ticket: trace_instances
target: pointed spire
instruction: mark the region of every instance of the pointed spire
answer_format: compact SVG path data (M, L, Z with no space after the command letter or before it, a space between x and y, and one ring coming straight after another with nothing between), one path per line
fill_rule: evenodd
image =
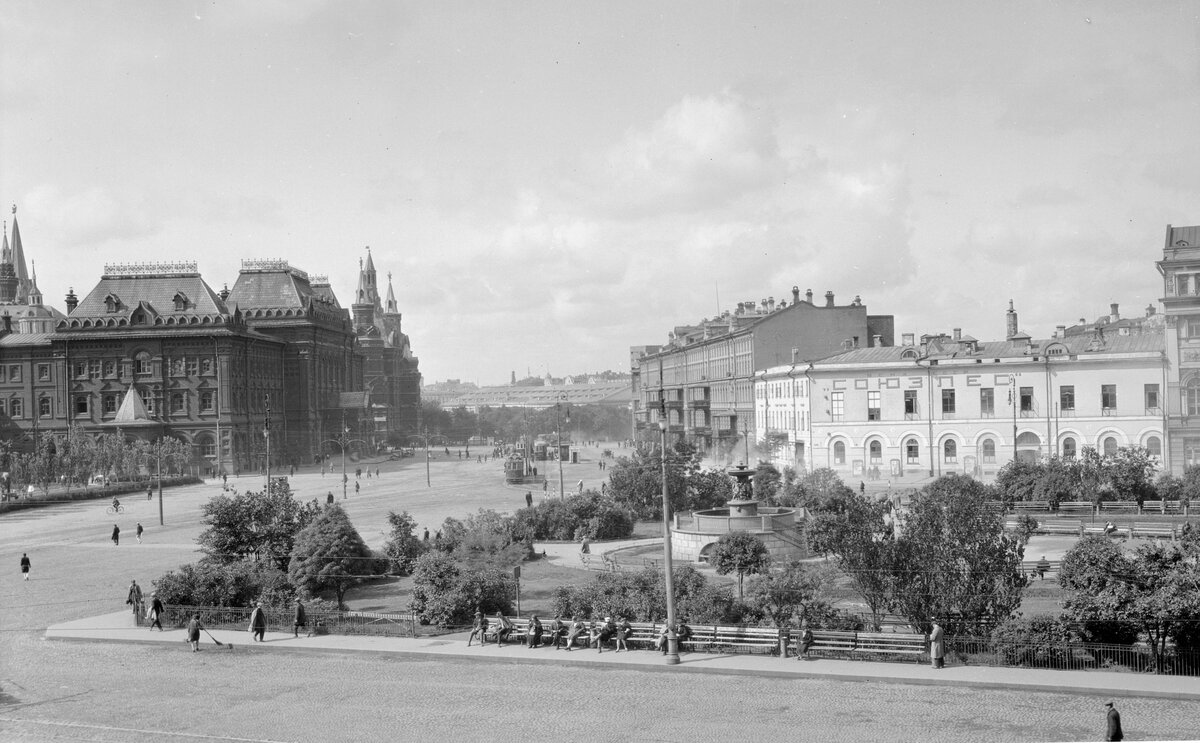
M391 313L398 313L397 303L395 297L392 285L392 273L390 270L387 275L388 277L388 287L386 301L386 312Z
M29 275L27 269L16 215L17 207L14 203L12 207L13 221L13 226L11 244L11 261L14 273L18 281L16 301L23 304L27 299L29 290Z
M0 251L0 263L11 264L11 256L8 238L7 220L4 221L3 236L3 242L2 251Z
M31 262L32 268L32 272L28 297L27 304L31 306L41 306L43 303L43 297L37 285L36 266L36 261Z

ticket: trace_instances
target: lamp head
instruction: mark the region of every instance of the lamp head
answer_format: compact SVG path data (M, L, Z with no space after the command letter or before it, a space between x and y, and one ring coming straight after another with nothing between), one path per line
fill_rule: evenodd
M658 426L660 430L665 432L667 429L667 421L659 419Z

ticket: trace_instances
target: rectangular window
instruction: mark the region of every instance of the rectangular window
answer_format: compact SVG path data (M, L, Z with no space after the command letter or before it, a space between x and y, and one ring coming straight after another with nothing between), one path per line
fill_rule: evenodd
M918 413L917 394L917 390L904 390L904 408L906 419L912 419L916 417Z
M116 362L112 360L108 360L104 362L104 377L111 378L116 376L117 368Z
M201 361L201 373L205 375L209 375L213 373L213 363L212 359L208 358L203 358Z
M198 376L199 372L199 360L194 357L188 357L185 362L185 368L188 376Z
M1034 411L1034 404L1033 387L1020 387L1019 391L1020 405L1020 409L1023 416L1031 415Z
M1160 407L1159 394L1159 384L1146 384L1144 388L1145 406L1148 413L1157 412Z
M905 445L907 464L919 464L919 443L914 439L908 439Z
M5 380L5 374L6 368L4 365L0 365L0 382L6 381Z
M52 414L52 402L49 398L43 397L38 400L39 416L41 418L49 418Z
M1189 275L1185 274L1178 274L1176 277L1176 294L1182 296L1189 294L1189 288L1188 283Z
M38 364L37 370L39 381L50 381L51 377L50 364Z
M10 402L10 416L15 419L23 417L23 400L15 399Z
M7 401L0 398L0 416L7 415Z
M870 421L877 421L881 419L881 401L880 403L881 393L878 391L868 391L868 404L867 419Z
M955 413L956 401L954 389L944 389L941 391L942 411L943 417L952 417Z
M185 395L181 392L172 392L170 397L171 411L173 413L183 413L185 410Z
M114 394L104 394L102 405L104 414L115 414L118 409L118 396Z
M73 377L82 379L87 377L87 364L83 361L78 361L73 364Z
M831 392L831 411L832 421L839 422L844 419L844 392Z
M10 382L17 382L21 381L21 367L18 365L9 365L8 370L9 372L8 376Z
M98 360L91 360L89 363L88 375L90 379L95 380L99 379L101 377L102 367L102 361Z
M89 396L85 395L79 395L74 397L74 412L76 416L85 416L89 414Z
M1064 385L1060 387L1060 411L1066 413L1075 411L1075 393L1073 385Z
M149 354L140 354L134 363L135 367L135 373L141 375L147 375L152 373L152 361Z
M1200 318L1188 318L1186 326L1187 339L1196 339L1200 338Z
M204 412L212 412L214 409L215 396L213 391L209 390L200 391L200 409ZM702 421L698 424L703 426L703 415L699 415L697 420Z
M980 409L982 417L990 417L994 416L994 388L981 388L980 393Z
M1112 414L1115 410L1117 406L1117 402L1116 385L1102 385L1101 390L1101 405L1103 414Z
M181 376L183 373L183 359L175 358L170 361L170 374L173 376Z

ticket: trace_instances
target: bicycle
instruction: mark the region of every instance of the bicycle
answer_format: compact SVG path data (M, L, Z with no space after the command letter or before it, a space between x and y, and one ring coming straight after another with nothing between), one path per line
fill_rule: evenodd
M123 513L125 509L123 505L119 505L115 507L109 505L106 509L106 514L112 515L113 514Z

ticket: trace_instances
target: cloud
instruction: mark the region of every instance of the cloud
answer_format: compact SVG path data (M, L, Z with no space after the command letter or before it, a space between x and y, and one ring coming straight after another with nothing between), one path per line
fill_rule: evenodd
M572 189L607 212L623 217L677 212L688 213L721 206L779 180L784 173L770 115L734 95L725 93L704 97L685 97L646 128L628 130L623 138L598 157L585 158L583 178Z

